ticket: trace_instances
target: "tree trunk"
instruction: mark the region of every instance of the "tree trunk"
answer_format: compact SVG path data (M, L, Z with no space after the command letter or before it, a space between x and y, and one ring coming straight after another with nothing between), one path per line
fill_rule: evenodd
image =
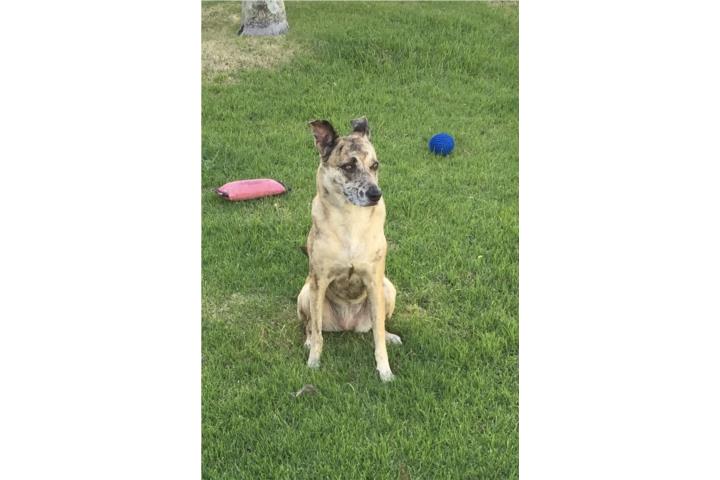
M250 36L273 35L280 35L286 33L289 27L287 22L284 4L283 0L243 0L242 4L243 22L238 34Z

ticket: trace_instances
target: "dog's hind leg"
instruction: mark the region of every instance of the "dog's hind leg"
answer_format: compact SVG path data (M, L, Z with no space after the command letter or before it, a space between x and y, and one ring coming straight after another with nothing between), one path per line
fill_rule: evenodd
M390 319L394 311L396 296L396 290L394 286L387 277L385 277L383 283L385 302L385 313L386 319ZM387 344L394 344L398 345L402 343L401 337L386 331L385 334L385 340Z
M386 318L389 319L392 315L394 311L395 306L396 294L396 290L394 286L387 277L384 277L383 284L386 308Z

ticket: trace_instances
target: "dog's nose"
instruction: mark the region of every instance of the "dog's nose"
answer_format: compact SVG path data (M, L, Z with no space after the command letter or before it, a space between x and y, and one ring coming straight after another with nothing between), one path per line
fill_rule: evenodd
M374 186L369 187L366 193L367 196L370 201L375 202L379 201L382 195L381 191L377 186L373 185Z

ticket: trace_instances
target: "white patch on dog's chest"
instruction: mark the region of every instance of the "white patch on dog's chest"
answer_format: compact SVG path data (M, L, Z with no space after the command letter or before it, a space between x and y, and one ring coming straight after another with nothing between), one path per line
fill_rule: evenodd
M349 263L358 262L362 257L364 252L362 251L364 250L360 244L355 243L353 244L349 244L344 250L345 255Z
M367 272L371 264L371 258L372 256L368 250L367 246L359 243L350 243L342 250L343 256L343 269L352 270L356 273L361 274Z

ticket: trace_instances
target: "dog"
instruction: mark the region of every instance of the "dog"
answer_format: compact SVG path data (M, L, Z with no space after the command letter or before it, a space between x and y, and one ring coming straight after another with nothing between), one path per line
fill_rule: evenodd
M312 202L312 225L307 239L306 250L309 260L309 273L297 299L297 312L299 319L305 323L306 338L305 345L309 350L307 366L318 369L323 345L322 331L338 331L373 332L376 366L382 381L386 382L395 379L389 364L386 343L402 344L400 337L385 331L385 321L391 317L395 307L396 288L385 276L387 245L384 230L386 211L378 181L379 162L370 138L370 129L366 117L351 120L352 133L340 138L328 120L316 120L309 122L320 158L316 176L316 194Z

